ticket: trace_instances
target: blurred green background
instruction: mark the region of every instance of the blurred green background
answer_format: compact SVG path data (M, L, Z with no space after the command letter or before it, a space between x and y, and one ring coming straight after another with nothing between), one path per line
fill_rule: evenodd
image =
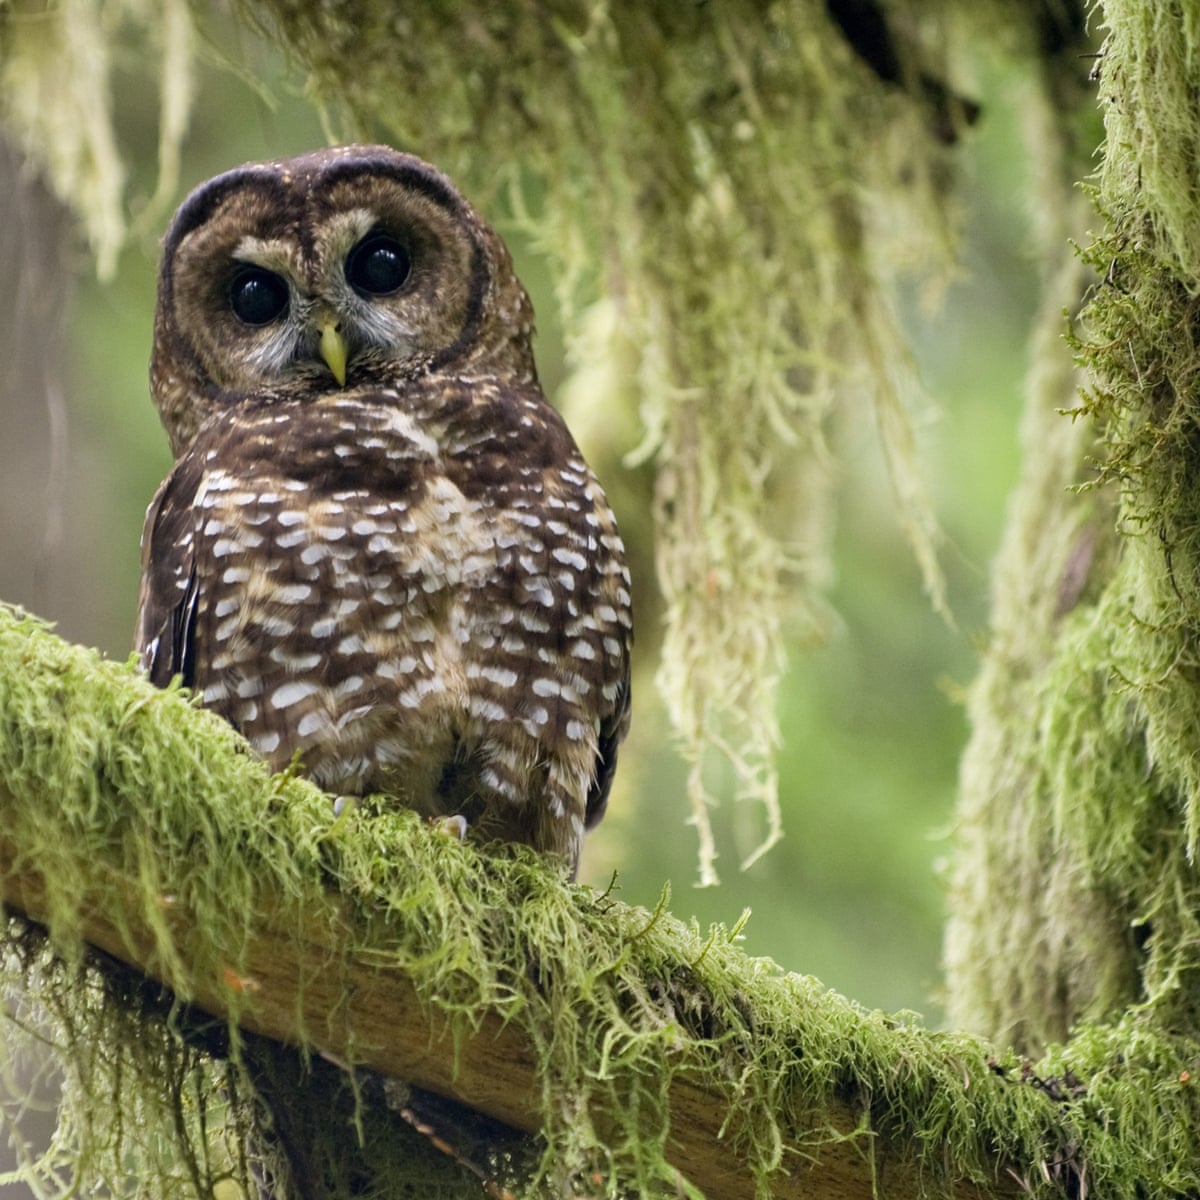
M937 865L947 852L958 757L967 735L960 692L971 678L986 621L987 572L1015 472L1026 336L1036 301L1036 274L1028 246L1023 155L1009 97L1020 80L991 78L984 89L985 115L964 149L966 229L961 272L936 315L901 297L922 375L938 411L919 430L924 467L947 538L943 554L955 627L932 613L897 523L874 428L859 409L831 432L839 456L835 574L829 601L838 618L827 646L792 655L779 699L786 741L780 765L786 839L748 872L736 866L760 835L761 814L726 803L715 815L723 886L696 889L695 839L686 822L682 768L652 686L653 662L640 662L634 726L609 815L585 851L583 878L603 888L616 869L619 898L652 907L669 881L676 915L730 924L751 908L743 946L875 1007L920 1010L935 1025L943 906ZM157 246L149 234L128 248L112 284L97 284L82 249L75 260L84 277L70 303L65 404L10 392L9 415L20 432L0 446L0 468L11 485L0 492L0 595L58 623L60 633L122 659L128 654L139 571L138 540L144 508L171 460L147 391ZM323 143L321 123L265 48L255 44L255 84L215 64L203 68L178 196L203 179L246 159L278 157ZM117 100L122 134L134 168L130 195L152 192L156 131L148 63L130 62ZM547 271L493 211L540 313L539 366L551 396L564 371ZM637 493L606 467L605 481L627 531L640 527ZM642 655L652 654L654 631L641 630Z

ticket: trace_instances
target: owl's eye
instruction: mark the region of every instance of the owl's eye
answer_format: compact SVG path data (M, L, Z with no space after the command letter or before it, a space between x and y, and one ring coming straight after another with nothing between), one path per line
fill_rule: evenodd
M399 289L409 277L411 266L409 254L400 242L386 233L375 233L367 236L352 249L345 262L345 277L356 292L365 297L387 295Z
M230 287L230 305L236 317L246 325L259 326L268 324L284 313L288 306L289 297L286 283L280 276L262 267L246 265L235 276Z

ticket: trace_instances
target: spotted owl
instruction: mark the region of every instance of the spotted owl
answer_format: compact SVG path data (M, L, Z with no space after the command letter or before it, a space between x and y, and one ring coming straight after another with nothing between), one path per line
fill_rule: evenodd
M421 160L381 146L349 146L231 170L198 187L181 205L164 239L151 368L151 388L176 460L145 518L136 645L149 678L162 687L175 676L235 727L273 768L298 758L309 778L336 796L384 792L431 818L463 818L480 836L523 842L576 866L583 834L603 813L629 716L630 580L614 518L601 487L539 385L531 348L533 312L502 241L443 175Z

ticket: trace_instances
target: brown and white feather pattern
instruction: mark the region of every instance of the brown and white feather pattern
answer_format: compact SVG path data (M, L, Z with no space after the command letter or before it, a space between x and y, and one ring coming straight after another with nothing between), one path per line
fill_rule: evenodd
M584 830L602 815L629 712L630 582L611 509L561 419L543 398L531 369L511 379L448 370L396 369L390 383L372 351L356 384L353 357L345 386L307 386L239 396L236 403L203 402L204 413L147 513L137 640L150 679L163 686L176 674L278 769L299 753L304 772L332 794L384 792L430 816L462 814L481 835L522 841L576 863Z

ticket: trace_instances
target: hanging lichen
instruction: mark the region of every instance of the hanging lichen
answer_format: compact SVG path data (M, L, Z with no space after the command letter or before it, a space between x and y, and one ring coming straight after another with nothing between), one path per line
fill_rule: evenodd
M634 456L655 461L659 575L667 616L659 679L689 762L693 821L700 831L702 882L715 881L706 760L713 747L724 747L738 793L765 805L764 848L780 835L773 756L779 739L774 703L785 612L799 613L810 634L819 632L826 531L803 517L822 510L830 474L823 443L825 415L835 399L873 399L907 530L936 603L942 603L932 518L919 479L906 411L907 356L882 293L889 261L943 261L950 233L943 196L943 135L963 113L932 111L902 91L908 76L945 77L943 47L922 47L906 6L895 6L897 77L881 81L847 43L826 6L810 1L786 5L560 4L531 8L472 10L440 3L396 12L391 4L267 5L257 9L311 70L313 85L355 133L380 129L470 180L512 179L517 168L537 179L542 198L526 225L561 273L568 309L604 293L617 317L605 332L617 340L639 401L644 437ZM624 378L612 394L587 398L603 410L630 392ZM589 362L613 351L578 343L575 352ZM437 106L405 102L437 92Z
M658 574L667 612L659 679L689 764L692 819L700 832L702 882L716 880L710 816L713 751L723 751L739 795L764 806L763 850L781 835L774 756L780 738L774 702L785 626L812 638L821 634L831 469L823 440L830 405L860 403L865 420L874 411L905 530L935 605L943 606L936 528L917 465L909 408L917 389L886 291L896 264L936 271L948 261L954 226L945 199L949 145L975 111L951 87L946 36L925 6L899 0L880 8L799 0L788 4L561 3L472 7L448 2L398 7L390 0L306 4L266 0L241 11L290 49L337 136L383 136L438 162L485 205L505 192L555 269L575 363L610 362L606 389L587 395L586 404L606 413L633 399L643 431L631 456L655 464ZM84 219L103 271L109 270L124 227L120 157L110 112L110 57L121 40L136 36L162 48L160 178L151 212L172 191L186 117L191 20L180 2L145 7L130 0L63 0L35 13L16 5L0 11L6 41L1 95L6 124ZM582 311L602 303L610 319L585 322Z
M126 168L114 123L112 88L113 61L126 39L150 38L161 60L159 178L154 200L142 211L145 220L160 220L176 192L180 149L191 104L192 24L186 0L161 0L153 5L137 0L58 0L50 5L15 0L0 7L0 118L5 132L44 173L63 203L75 211L88 238L101 278L112 276L130 222L124 192Z

